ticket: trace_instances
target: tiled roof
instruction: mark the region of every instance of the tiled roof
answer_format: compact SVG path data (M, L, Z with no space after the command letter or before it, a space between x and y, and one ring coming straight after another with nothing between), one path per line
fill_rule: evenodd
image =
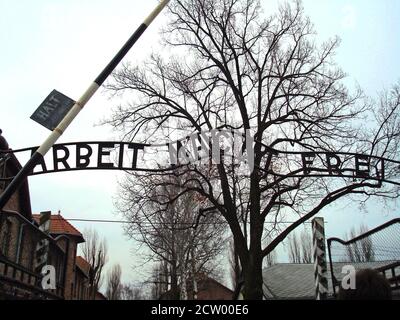
M52 234L59 235L63 234L66 235L70 235L80 237L83 241L83 237L81 233L73 226L59 214L55 214L54 216L52 213L51 217L50 228L50 233ZM34 214L33 217L37 223L39 220L40 215L38 214Z
M229 293L233 294L233 291L221 283L214 279L210 277L207 276L197 282L201 283L199 285L199 286L202 285L206 288L208 283L213 283L217 286Z
M96 293L95 300L107 300L107 299L101 292L97 291Z
M76 259L76 265L85 275L89 276L89 272L91 268L90 264L82 257L81 256L77 256Z
M264 295L269 298L276 299L301 299L314 298L315 291L314 282L314 268L313 264L276 264L263 270L264 291Z
M263 291L267 299L315 299L315 289L314 268L314 264L302 264L280 263L264 269L263 272ZM387 265L389 261L383 261L381 262L351 263L357 270L367 268L375 269ZM333 266L334 273L340 282L344 275L341 274L342 267L349 264L348 262L346 263L334 263ZM328 270L327 274L328 282L329 295L333 295L330 267L328 262Z

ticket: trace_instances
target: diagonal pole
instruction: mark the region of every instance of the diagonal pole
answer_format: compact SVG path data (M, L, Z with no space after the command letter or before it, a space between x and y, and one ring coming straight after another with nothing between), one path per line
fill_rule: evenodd
M162 0L138 28L119 51L115 56L87 89L59 124L53 131L25 165L18 173L0 196L0 210L2 209L11 197L34 168L65 131L79 113L100 87L137 41L152 22L166 6L170 0Z

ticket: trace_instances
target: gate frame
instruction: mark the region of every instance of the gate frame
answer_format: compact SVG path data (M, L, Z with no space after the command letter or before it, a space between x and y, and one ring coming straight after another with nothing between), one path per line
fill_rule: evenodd
M351 244L365 238L382 230L390 226L400 222L400 218L396 218L389 221L354 238L346 241L336 237L332 237L327 239L328 252L329 258L331 278L332 283L333 293L336 298L337 295L336 290L336 286L339 282L334 275L333 268L333 264L331 252L331 243L334 241L338 242L343 245ZM400 266L400 262L398 263L390 264L386 266L381 267L374 269L380 272L385 273L386 270L391 269L394 276L394 267ZM400 287L400 285L397 286Z

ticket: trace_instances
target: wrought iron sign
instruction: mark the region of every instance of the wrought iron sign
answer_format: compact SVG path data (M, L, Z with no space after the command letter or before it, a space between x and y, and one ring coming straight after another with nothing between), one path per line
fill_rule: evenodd
M291 152L285 151L273 150L267 152L265 164L263 171L278 177L337 177L374 180L396 184L400 184L399 174L400 162L381 157L362 154L340 152L336 153L328 152Z
M51 149L47 156L42 158L30 173L29 175L36 175L48 173L68 171L81 170L106 169L111 170L130 170L141 169L137 167L139 153L144 150L145 145L141 144L124 142L80 142L76 143L55 144ZM13 151L9 151L20 158L28 157L36 152L37 147L33 147Z
M36 175L57 172L83 170L105 170L146 171L158 172L172 170L180 166L191 164L217 164L221 157L241 162L245 161L250 169L252 152L245 151L245 156L236 152L232 146L222 150L218 144L217 152L211 148L211 144L194 143L193 139L187 138L172 143L156 145L126 142L117 142L103 141L54 144L47 156L42 158L28 175ZM281 151L264 146L263 157L259 170L264 173L266 178L269 174L277 178L300 177L338 177L356 179L372 180L400 185L400 177L399 172L400 162L380 157L362 154L338 152L303 152ZM3 155L13 153L20 161L28 158L37 151L37 147L17 150L0 151ZM248 139L243 139L237 150L249 149ZM13 177L8 177L2 180L8 180ZM255 141L250 141L252 146Z

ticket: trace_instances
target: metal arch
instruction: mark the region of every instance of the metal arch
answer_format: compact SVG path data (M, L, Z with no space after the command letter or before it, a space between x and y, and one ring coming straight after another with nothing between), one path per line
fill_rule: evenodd
M323 168L314 166L300 167L290 172L284 173L276 172L268 168L256 167L267 175L284 178L299 178L304 177L313 178L329 178L336 177L354 179L363 179L372 181L383 182L395 185L400 186L400 182L383 176L365 175L358 175L356 169L348 168L337 168L334 170L325 163L329 157L335 157L346 161L350 161L352 156L353 158L362 157L367 160L369 166L372 160L375 164L370 165L378 171L378 165L382 165L383 172L387 164L391 164L400 169L400 161L388 159L388 158L350 152L337 152L337 153L325 151L308 151L304 152L298 151L287 151L271 148L260 142L264 148L263 152L270 157L282 155L298 155L302 157L311 156L315 158L319 158L324 166ZM111 170L118 170L160 173L174 170L180 167L186 166L188 164L179 164L155 168L125 167L121 165L105 167L103 166L79 166L63 168L56 168L35 172L29 172L30 176L48 173L73 171L88 170L100 170L104 169ZM167 143L154 145L139 143L116 141L88 141L86 142L71 142L60 144L55 144L52 148L67 148L71 146L94 145L100 146L102 144L112 145L115 150L118 146L127 145L133 146L139 150L149 147L166 147ZM0 150L0 155L8 155L29 152L34 153L38 147L30 147L13 150ZM4 182L11 181L14 177L4 177L4 173L0 180ZM185 140L181 138L179 141ZM170 142L172 144L178 142Z

